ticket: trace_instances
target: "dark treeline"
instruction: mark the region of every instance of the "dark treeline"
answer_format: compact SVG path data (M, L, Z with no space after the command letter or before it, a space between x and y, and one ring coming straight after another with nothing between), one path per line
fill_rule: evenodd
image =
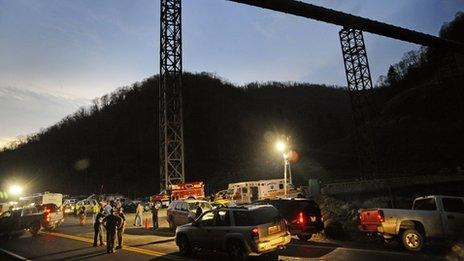
M245 180L281 177L283 170L282 157L274 150L274 144L280 135L291 135L292 146L300 156L300 160L291 167L296 184L305 184L310 177L324 180L351 179L361 175L358 166L350 101L346 89L330 86L294 83L253 83L239 87L208 73L193 74L185 73L183 78L184 134L187 180L205 180L213 190L226 188L226 183ZM131 196L153 194L159 191L158 138L158 111L157 106L158 76L122 89L94 100L90 107L82 108L58 123L11 146L0 153L0 176L3 181L17 176L28 182L31 191L61 191L72 194L100 192L119 192ZM393 175L453 171L464 163L464 139L462 78L449 80L438 69L446 54L439 50L424 48L419 51L408 52L399 63L391 66L387 76L381 77L374 92L377 108L376 145L381 173ZM463 13L458 13L454 21L443 26L439 36L463 42ZM458 57L458 65L462 66L462 58Z

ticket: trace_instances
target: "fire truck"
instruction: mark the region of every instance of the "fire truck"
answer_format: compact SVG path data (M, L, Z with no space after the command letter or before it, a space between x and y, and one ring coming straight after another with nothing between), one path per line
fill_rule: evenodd
M204 184L201 180L196 182L190 182L175 184L170 186L168 190L162 190L159 194L151 196L151 202L159 207L168 206L171 200L178 199L205 199Z
M227 198L237 203L250 203L254 201L259 200L286 197L297 197L301 192L295 188L291 183L287 183L287 194L285 197L284 188L284 179L271 179L267 180L249 181L228 184Z

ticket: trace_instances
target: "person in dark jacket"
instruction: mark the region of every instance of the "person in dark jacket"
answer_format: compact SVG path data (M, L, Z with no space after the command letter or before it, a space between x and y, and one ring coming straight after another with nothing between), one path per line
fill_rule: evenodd
M121 226L122 222L122 220L119 216L115 215L114 216L114 211L112 208L111 213L111 214L107 216L103 219L103 223L105 227L106 231L107 247L107 253L114 253L115 251L114 246L115 236L117 228Z
M100 243L99 246L102 246L103 244L103 234L102 236L103 231L102 222L105 217L103 213L103 208L100 208L98 214L97 212L96 217L94 221L94 239L93 246L96 247L99 240Z
M126 220L125 216L123 212L123 208L121 207L119 208L118 209L118 215L121 219L121 225L117 228L117 232L118 246L116 246L116 249L120 249L122 248L123 236L124 231L126 222Z
M151 209L152 214L153 230L159 229L158 228L158 209L159 209L157 204L154 203Z

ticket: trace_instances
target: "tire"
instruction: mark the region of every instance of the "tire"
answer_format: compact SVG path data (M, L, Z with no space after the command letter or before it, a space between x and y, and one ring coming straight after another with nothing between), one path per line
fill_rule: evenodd
M246 253L242 243L240 241L234 240L227 244L227 251L229 255L229 260L234 261L243 261L247 259L247 253Z
M407 229L402 233L401 240L403 245L406 250L413 251L417 252L422 250L424 243L424 238L422 234L416 230L414 229Z
M304 241L305 242L311 239L312 235L312 234L303 235L299 234L297 236L300 241Z
M180 235L177 240L177 244L179 249L179 252L181 256L190 256L192 253L192 248L188 239L185 235Z
M32 235L35 236L38 234L41 228L41 226L39 222L34 222L29 226L29 230Z

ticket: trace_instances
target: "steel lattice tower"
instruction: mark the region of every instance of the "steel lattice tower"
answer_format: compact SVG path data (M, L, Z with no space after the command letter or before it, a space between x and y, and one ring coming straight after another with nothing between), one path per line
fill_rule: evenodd
M373 176L377 171L377 166L376 153L374 144L372 112L374 108L372 101L372 83L364 40L362 31L357 29L343 28L339 33L340 38L349 93L351 100L354 121L356 129L359 162L362 171L369 176Z
M160 164L160 179L161 187L167 189L170 185L185 181L184 166L183 124L182 107L182 70L181 5L181 0L161 0L160 38L160 69L159 92L159 142Z

